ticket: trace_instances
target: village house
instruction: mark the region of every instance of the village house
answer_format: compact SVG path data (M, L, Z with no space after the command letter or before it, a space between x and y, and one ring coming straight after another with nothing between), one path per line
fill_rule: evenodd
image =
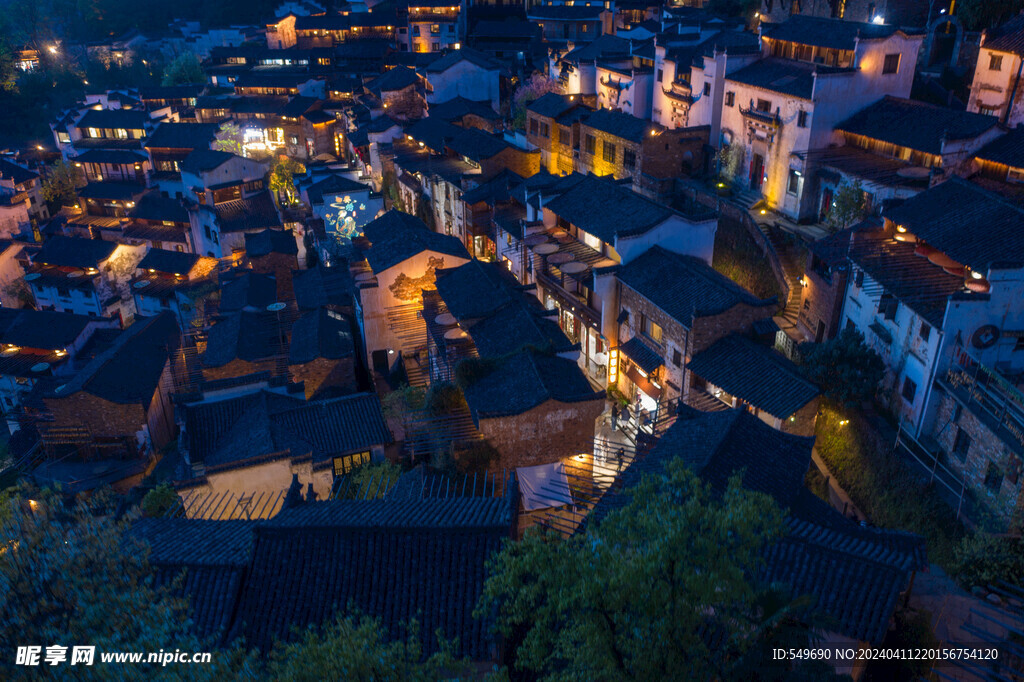
M134 303L130 290L129 281L135 271L137 264L144 256L144 248L125 245L107 241L57 235L47 239L40 250L32 256L32 265L24 275L39 310L53 310L97 317L117 317L123 325L130 323L135 313Z
M397 41L400 50L415 53L428 53L460 48L464 39L464 26L460 16L461 3L450 0L413 0L398 6L397 11Z
M8 195L12 195L12 203L23 203L27 200L26 210L29 220L33 220L38 223L47 221L50 217L49 210L40 193L42 183L39 174L12 160L0 158L0 191Z
M416 352L417 348L409 347L397 331L402 318L417 315L423 309L422 292L433 288L436 269L456 267L469 260L469 255L459 238L430 231L422 221L411 215L393 209L364 227L364 233L369 245L365 250L365 259L350 264L356 287L359 324L365 340L367 365L375 372L387 375L401 362L403 351Z
M1024 83L1022 79L1022 65L1024 61L1024 16L1018 15L994 30L984 31L972 81L967 111L996 116L1003 125L1013 128L1024 122Z
M20 428L19 410L24 399L36 386L52 377L65 377L80 368L75 359L97 330L119 328L116 320L47 311L0 309L0 404L7 427L12 433Z
M397 66L388 70L383 74L366 83L364 87L367 93L372 96L370 106L399 121L407 121L422 118L426 113L427 105L425 97L425 80L413 70L405 66Z
M544 40L549 43L583 43L592 41L603 35L614 33L613 20L613 12L608 11L604 2L585 2L562 3L548 2L534 4L527 9L527 19L540 27Z
M296 303L290 280L283 286L273 275L241 270L229 274L222 283L216 317L200 357L203 378L208 381L241 377L258 372L269 372L276 377L286 377L304 384L307 397L348 394L365 384L355 321L352 315L333 306L302 309Z
M296 476L303 487L311 486L318 499L328 499L337 479L363 463L383 459L385 447L392 441L376 394L361 393L325 400L306 401L301 383L285 383L271 379L265 372L242 378L246 383L219 381L204 382L196 392L175 395L180 429L180 447L184 460L175 487L183 494L238 492L255 495L282 491Z
M165 122L160 124L144 144L150 160L149 185L157 188L165 196L181 199L189 195L181 180L181 164L193 151L211 149L219 126L215 123L193 123Z
M837 232L808 244L808 251L800 284L800 306L797 323L797 328L804 338L818 343L834 338L841 329L841 317L850 270L848 256L852 232L863 227L880 224L880 218L871 218L864 222Z
M427 65L424 70L427 86L427 101L429 105L448 101L457 97L461 97L480 102L488 102L493 110L497 110L501 105L502 77L505 71L503 65L487 55L470 48L463 48L454 50Z
M726 75L722 115L722 143L738 155L737 180L746 188L763 196L767 206L795 220L816 216L819 208L813 164L807 152L829 147L836 124L885 95L908 97L922 38L889 25L865 24L795 15L780 25L762 25L762 59Z
M570 341L560 329L555 312L548 310L500 264L473 260L461 266L436 270L436 291L424 291L423 315L427 340L425 367L430 383L459 382L458 371L463 362L480 368L460 384L474 425L499 456L488 464L492 471L556 463L588 451L593 438L595 418L604 410L604 393L593 388L578 366L579 344Z
M37 243L14 240L0 240L0 307L15 309L34 307L35 302L30 289L24 279L25 274L31 266L31 258L40 247Z
M840 187L859 183L864 192L864 208L867 213L878 213L887 201L907 198L954 175L968 175L971 170L971 156L985 145L1003 134L995 117L955 110L891 96L887 96L836 125L834 139L839 145L823 150L812 158L819 167L819 198L815 213L822 219L827 218Z
M191 239L188 203L185 199L162 196L156 189L141 196L129 213L127 221L118 220L116 226L99 225L92 231L104 239L132 245L144 245L149 248L191 253L194 251Z
M974 173L970 173L972 182L1017 202L1024 199L1024 127L1016 127L976 152L973 159Z
M608 34L596 38L586 42L567 44L565 48L549 50L548 72L560 85L564 94L573 95L583 100L588 106L597 108L601 84L599 71L609 72L609 67L619 72L624 72L633 66L633 42L627 39ZM607 102L601 103L608 108L616 108L614 104Z
M216 292L215 270L217 266L216 260L190 253L154 248L150 248L137 266L137 274L129 281L137 314L143 316L154 316L164 312L172 312L181 330L193 329L193 323L202 320L204 303Z
M1024 246L1017 232L1024 214L1021 208L956 176L882 214L883 226L855 231L849 250L851 269L842 315L843 325L862 331L868 345L877 351L889 369L880 396L903 421L908 432L919 436L926 425L923 417L932 401L934 379L946 371L958 343L969 349L979 363L1010 374L1024 369L1024 358L1014 351L1016 340L1011 331L1024 327L1024 317L1015 303L1021 299L1020 263L1024 263Z
M296 188L303 204L309 207L314 218L323 221L326 236L330 241L341 243L361 234L362 227L382 214L384 206L383 197L370 186L356 181L347 174L332 172L325 174L309 170L305 176L296 178Z
M137 484L159 460L158 453L176 437L176 428L170 398L173 355L179 344L180 332L172 314L140 319L119 334L70 377L49 382L38 390L41 410L36 419L45 459L31 474L38 484L61 484L70 492L89 490L107 484L122 490Z
M656 244L668 250L710 262L717 223L715 211L690 206L686 214L649 200L608 178L575 175L561 180L536 199L526 201L541 207L528 211L527 218L538 225L527 230L525 240L539 299L550 309L558 310L560 323L569 338L582 345L581 365L588 375L604 386L609 380L609 341L616 338L617 303L614 290L607 288L615 281L598 277L605 268L628 263Z
M478 128L492 133L501 131L504 125L503 117L486 101L477 101L461 96L457 96L447 100L430 103L430 117L466 128Z
M596 275L597 286L609 292L611 299L607 315L613 318L609 330L609 385L653 415L658 409L658 404L668 405L680 399L693 406L708 409L718 406L707 399L714 391L690 376L688 368L690 361L729 334L754 334L761 328L774 326L770 319L778 303L773 299L759 299L696 257L676 253L655 245L629 263Z

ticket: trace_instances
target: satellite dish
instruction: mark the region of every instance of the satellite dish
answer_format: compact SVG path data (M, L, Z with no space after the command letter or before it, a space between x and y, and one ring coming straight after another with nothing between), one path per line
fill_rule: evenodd
M41 362L32 366L31 369L32 372L42 372L47 370L50 368L50 364L46 362Z
M82 270L74 270L66 274L67 278L76 278L84 276L85 272Z
M141 280L136 282L132 286L136 289L142 289L150 285L152 283L148 280Z
M277 312L285 309L288 306L282 302L276 302L267 306L265 310L272 312Z

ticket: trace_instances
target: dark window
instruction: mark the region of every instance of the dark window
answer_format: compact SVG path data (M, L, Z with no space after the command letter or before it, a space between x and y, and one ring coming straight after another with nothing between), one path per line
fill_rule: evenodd
M858 288L863 286L864 278L864 270L857 270L855 278L855 283Z
M673 350L672 362L676 367L681 366L681 354L679 350Z
M898 72L900 61L900 54L887 54L884 59L883 70L883 74L894 74Z
M596 154L596 140L593 135L587 134L585 137L585 150L587 154L594 155Z
M899 303L893 294L887 292L882 294L879 304L878 312L883 315L884 319L891 320L895 319L899 304Z
M787 186L787 193L794 196L798 195L799 192L800 172L790 168Z
M540 136L544 138L549 138L550 132L549 125L546 123L540 123Z
M930 338L931 327L928 323L922 322L920 327L919 334L920 338L926 341Z
M855 331L857 330L856 325L853 321L852 319L847 319L846 327L845 328L850 331Z
M902 389L902 397L909 403L913 403L916 393L917 386L915 382L909 379L909 377L905 377Z
M1003 58L1002 55L991 54L990 57L989 66L989 70L996 71L1001 71L1002 62Z
M624 167L628 169L632 169L636 167L636 155L635 151L627 149L623 149L623 163Z
M997 492L1000 490L1004 474L1000 468L993 462L989 462L988 470L985 477L984 484L988 489Z
M604 161L611 163L615 163L616 157L616 146L610 143L604 139L603 144L603 157Z
M711 93L711 87L709 82L705 82L703 88L703 94L708 97Z
M735 98L735 93L730 91L725 94L725 105L730 107L734 106Z
M957 428L957 432L954 439L953 452L958 458L962 460L968 455L970 447L972 443L972 438L961 428Z
M530 118L530 127L529 131L531 135L538 135L538 121L534 118Z
M809 112L801 110L798 114L798 119L797 123L798 127L805 128L807 127L808 113Z
M659 83L663 82L663 70L658 68L657 73L657 82L660 82Z
M762 99L758 99L756 105L756 111L763 112L767 113L771 111L771 102L767 100Z
M1014 347L1014 351L1024 350L1024 336L1021 336L1016 339Z
M560 144L567 146L571 146L571 132L567 127L559 126L558 129L558 140Z

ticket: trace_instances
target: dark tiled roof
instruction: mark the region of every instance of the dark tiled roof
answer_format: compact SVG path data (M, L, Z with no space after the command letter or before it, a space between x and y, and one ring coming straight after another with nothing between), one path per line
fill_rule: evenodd
M79 391L84 391L113 403L124 404L141 404L148 408L153 396L158 389L161 377L170 356L179 343L179 327L172 313L163 313L154 317L138 317L131 326L119 334L113 345L98 355L64 385L57 387L52 394L56 397L63 397Z
M461 156L477 162L492 158L511 146L504 140L502 136L488 133L478 128L469 128L460 130L452 139L448 140L447 145L450 149Z
M556 215L609 244L614 245L617 237L627 237L640 235L676 214L671 209L654 202L609 179L588 175L561 195L549 201L545 206Z
M509 169L504 169L493 178L463 193L461 199L465 204L470 205L483 201L491 205L497 202L507 201L511 198L513 188L522 184L523 178Z
M1024 127L1018 126L985 146L975 156L980 159L1017 168L1024 168Z
M469 260L469 255L459 238L430 231L422 221L412 215L393 209L364 226L364 234L372 244L366 254L367 261L375 273L380 273L424 251L430 251Z
M220 228L222 232L241 232L261 230L281 227L281 220L276 207L268 191L264 191L250 197L230 201L215 205L214 208Z
M975 138L998 125L998 119L994 116L955 110L906 99L887 96L837 125L836 129L933 154L941 154L942 138L952 141Z
M310 402L276 413L272 417L273 423L313 446L314 460L322 460L333 455L366 450L392 442L393 437L385 421L377 394L366 393Z
M187 275L200 257L196 254L153 248L148 251L137 267L144 270L152 269L162 273Z
M204 172L215 169L236 156L230 152L203 148L199 148L190 153L180 164L181 170L192 174L199 175Z
M418 142L422 142L431 149L438 152L444 151L447 143L461 133L463 129L439 118L427 117L416 122L406 128L405 133Z
M356 181L340 175L331 175L310 185L306 190L308 196L311 203L321 203L325 194L332 195L370 191L371 188Z
M774 299L761 300L696 257L680 255L658 246L654 246L618 270L617 276L620 281L643 296L685 327L690 327L694 318L720 314L739 304L767 307L774 304Z
M600 19L601 13L605 11L603 6L582 6L554 5L537 5L528 10L527 14L529 19L536 20L584 21L589 20L596 21Z
M181 200L162 196L157 192L150 192L139 198L129 217L139 220L160 221L168 221L185 224L189 224L188 210Z
M289 639L294 629L323 622L351 608L381 619L390 639L407 636L402 624L417 619L427 656L438 649L437 632L458 640L457 654L477 660L492 659L498 653L489 617L481 620L472 616L487 576L487 561L511 534L513 486L509 498L450 498L312 502L285 510L259 529L250 573L239 604L236 632L245 636L249 644L267 650L275 638Z
M269 274L245 271L230 278L222 283L220 311L236 311L248 307L262 310L272 303L278 302L276 277Z
M289 255L297 255L298 249L295 234L290 230L267 229L257 232L244 234L246 255L251 258L264 256L274 253Z
M467 61L480 68L491 70L503 70L503 65L486 54L470 48L464 48L459 50L454 50L429 64L425 69L427 73L439 73L445 71L458 63L462 61Z
M619 350L624 354L635 362L640 368L649 373L654 371L664 363L660 355L643 341L639 336L634 336L620 346Z
M242 585L242 581L252 553L254 523L249 521L218 521L178 518L144 518L138 520L129 531L130 535L150 546L150 562L156 570L155 587L171 586L174 580L183 573L179 592L189 600L193 632L204 639L226 630L229 626Z
M33 259L33 263L43 263L60 267L89 268L98 268L101 261L109 258L118 245L113 242L83 238L57 235L47 239Z
M292 97L284 107L280 111L280 115L286 117L297 118L301 116L305 113L318 101L317 98L300 95L297 95ZM305 76L301 78L305 81ZM239 84L236 81L236 86Z
M39 177L39 174L9 160L0 158L0 177L12 180L15 185L19 185L30 181Z
M144 146L149 149L156 148L187 149L208 149L214 140L219 126L214 123L186 123L164 122L159 125L146 141Z
M602 109L598 109L585 118L583 125L602 131L614 136L635 142L641 142L651 131L660 129L661 127L651 122L623 112Z
M801 376L796 365L772 349L739 335L728 335L694 356L687 365L687 369L742 400L780 419L784 420L815 398L819 393L818 388Z
M815 65L795 61L775 58L766 58L753 63L727 76L728 80L804 99L812 99ZM740 106L747 106L747 102L740 102Z
M761 33L767 37L778 40L835 49L853 50L857 40L869 40L886 38L900 30L898 26L890 24L876 24L814 17L803 15L793 15L784 22L776 24L763 24Z
M549 400L570 403L604 399L604 391L595 391L575 361L525 350L508 357L501 358L496 367L463 390L474 421L478 423L481 418L501 417L521 414Z
M631 41L611 34L605 34L594 40L570 51L561 60L565 62L577 62L592 61L603 58L608 59L618 57L626 57L631 55Z
M1024 263L1024 210L1001 197L986 191L967 181L955 176L949 180L913 197L897 207L884 212L884 217L907 227L908 231L962 264L981 270L996 262Z
M1018 15L997 28L986 32L985 37L984 48L997 51L1013 53L1019 55L1024 55L1024 16Z
M148 161L148 157L142 152L131 150L109 149L90 149L74 157L74 162L89 163L94 163L118 165L128 165L139 164Z
M65 349L81 336L90 322L97 322L96 318L68 313L51 311L0 309L0 343L35 349L58 350Z
M307 312L297 319L292 326L289 350L289 364L302 364L319 358L336 359L353 356L355 346L353 331L354 325L352 320L346 315L322 308Z
M489 101L475 101L466 99L462 97L457 97L445 102L429 105L429 116L449 122L459 120L468 115L474 115L486 120L497 121L502 117L492 107Z
M350 305L353 292L353 279L347 267L337 267L329 268L319 265L309 269L293 271L292 276L293 289L298 307L302 310L309 310L318 308L325 305Z
M101 129L143 129L150 120L148 113L140 110L116 109L89 109L79 121L76 126L83 129L90 127Z
M85 199L101 199L121 201L133 200L149 190L141 184L126 183L103 181L105 182L91 182L78 190L78 197Z
M557 118L569 110L578 105L569 99L569 96L550 92L543 95L527 105L527 110L547 118Z
M253 362L269 359L286 351L286 343L282 338L283 334L280 330L278 318L275 313L262 310L243 310L223 315L209 330L207 346L201 357L203 367L221 367L237 359Z
M183 417L185 442L191 463L205 463L209 466L260 456L276 447L271 441L269 426L269 415L304 404L304 399L265 390L261 390L220 400L181 405L180 409ZM240 437L230 435L236 431L241 435L251 431L266 437L254 451L247 452L245 447L237 448Z
M398 66L387 71L383 74L367 83L365 86L368 91L377 94L383 92L398 91L406 88L410 86L419 84L420 78L415 71L404 66Z

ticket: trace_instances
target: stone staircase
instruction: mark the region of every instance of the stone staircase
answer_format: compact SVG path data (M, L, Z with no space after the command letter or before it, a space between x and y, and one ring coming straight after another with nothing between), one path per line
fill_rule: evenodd
M730 198L731 201L744 209L748 211L752 210L755 205L763 200L762 195L756 191L747 189L739 192L734 192Z
M802 286L799 282L803 275L805 263L801 251L795 248L791 242L783 237L783 231L766 226L764 230L766 236L778 254L782 267L784 276L789 288L789 293L783 309L774 319L782 331L792 338L803 341L803 337L797 326L797 322L799 317Z

